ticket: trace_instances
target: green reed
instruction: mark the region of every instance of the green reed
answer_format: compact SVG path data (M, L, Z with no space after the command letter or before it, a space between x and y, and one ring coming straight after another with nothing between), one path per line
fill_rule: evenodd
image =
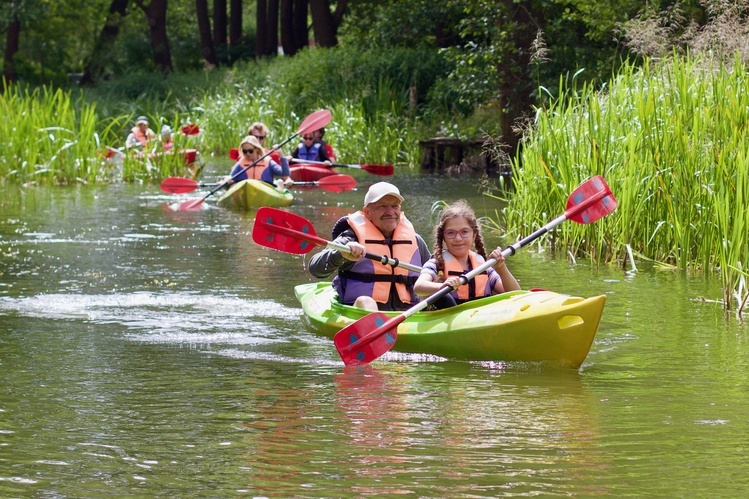
M98 132L98 121L94 106L73 101L69 92L47 88L38 88L32 91L6 86L0 97L0 109L4 117L0 124L0 135L5 139L0 154L0 182L11 181L21 183L67 183L96 181L98 170L96 152L102 139L106 139L106 133Z
M729 67L703 59L674 57L667 65L626 66L602 93L587 85L567 87L562 80L558 99L537 113L535 124L526 134L522 152L513 165L515 192L504 214L510 234L523 235L546 222L565 205L568 194L581 182L598 173L605 177L620 204L613 215L590 225L562 224L551 237L551 244L572 252L591 256L596 262L625 261L627 246L643 258L704 275L718 272L724 285L724 307L731 308L731 297L736 290L749 261L749 213L746 209L749 192L749 90L749 78L744 64L738 59Z
M401 104L392 95L392 91L387 82L380 82L372 92L381 97L366 99L350 99L321 101L309 108L300 109L295 106L296 97L276 83L258 87L246 87L236 82L218 92L205 95L196 108L196 120L205 131L204 143L210 144L214 154L225 155L230 148L237 148L252 122L261 121L270 129L270 137L266 141L266 146L281 143L297 132L299 126L309 113L322 108L330 109L333 121L326 127L325 140L333 146L337 153L339 163L398 163L410 165L418 164L419 153L418 142L411 122L402 116ZM284 151L288 154L299 144L296 139L284 146Z
M0 97L0 107L8 118L0 126L8 146L0 151L0 182L67 184L77 182L156 182L167 176L187 174L180 155L156 155L148 159L135 157L129 154L119 158L107 158L112 148L121 150L136 116L143 114L149 118L151 127L158 135L162 125L169 124L174 131L175 149L196 148L200 150L203 164L211 155L228 158L229 149L237 147L252 122L262 121L272 130L267 145L277 144L292 136L309 113L321 108L331 109L334 119L327 128L326 140L337 150L339 162L418 164L419 150L412 119L403 117L403 110L407 105L400 90L387 78L362 83L361 78L355 81L362 88L354 88L345 83L330 83L332 99L304 98L289 90L294 85L281 79L257 76L258 66L244 69L254 75L248 79L242 72L227 71L221 81L206 90L197 85L189 103L182 99L190 93L181 88L178 99L165 98L171 105L138 94L132 102L115 102L116 93L108 94L100 89L92 93L74 92L41 88L32 91L22 90L17 86L8 86ZM202 130L198 136L182 136L179 128L186 123L197 123ZM283 148L288 154L298 143L294 140Z

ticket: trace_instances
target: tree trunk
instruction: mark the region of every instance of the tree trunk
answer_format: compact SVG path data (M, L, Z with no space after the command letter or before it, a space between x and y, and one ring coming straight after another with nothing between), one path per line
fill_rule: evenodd
M237 58L238 54L237 52L242 36L242 0L230 0L230 16L229 41L232 55L230 62Z
M211 34L210 18L207 0L196 0L196 11L201 47L201 51L204 63L204 67L211 69L218 66L218 61Z
M336 5L336 9L335 13L331 12L329 0L309 0L310 10L312 17L313 26L316 45L323 47L333 47L337 45L337 31L347 4L347 0L339 0Z
M271 56L277 54L278 38L279 10L279 0L257 0L257 13L256 22L257 26L256 57Z
M126 15L126 8L129 0L112 0L109 8L109 12L105 24L96 41L90 58L87 64L80 82L81 85L94 85L105 75L107 62L110 60L112 50L119 32L120 26Z
M213 38L218 60L224 62L228 62L227 29L227 4L226 0L214 0L213 4L214 8L214 13Z
M152 0L147 7L141 0L134 0L135 4L146 14L150 35L154 61L157 68L163 72L170 72L172 68L171 56L166 29L166 20L168 0Z
M266 54L267 50L265 45L267 40L267 27L265 21L267 13L267 5L266 0L257 0L256 13L256 57L260 58Z
M267 21L266 44L267 55L272 56L276 55L278 50L279 30L278 32L279 16L279 0L268 0L266 23Z
M500 118L503 140L507 143L509 152L514 155L520 140L515 121L519 119L531 108L532 80L527 70L530 66L531 48L539 28L543 28L544 23L543 18L534 18L531 14L531 8L530 1L526 0L517 3L513 0L504 0L508 14L507 18L501 21L513 27L513 37L515 49L502 56L498 69L500 77L499 94Z
M15 15L14 15L7 28L6 37L6 43L4 55L4 61L3 76L7 82L17 81L17 76L15 64L15 54L19 51L20 33L21 27L19 18Z
M281 40L284 54L292 56L308 44L307 12L308 6L308 0L281 0L280 13L280 20Z
M284 55L293 56L296 52L296 45L294 40L293 21L293 0L281 0L280 11L280 27L281 43Z

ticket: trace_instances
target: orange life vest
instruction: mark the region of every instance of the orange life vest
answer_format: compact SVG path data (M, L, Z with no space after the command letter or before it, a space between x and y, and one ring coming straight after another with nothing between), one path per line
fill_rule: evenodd
M149 140L155 139L155 133L148 128L144 133L138 126L134 126L131 130L135 138L141 145L141 146L145 146Z
M466 284L461 286L451 294L460 301L465 301L491 295L491 289L488 289L489 283L488 273L485 271L476 276ZM469 252L470 269L464 270L462 266L454 256L448 250L443 250L442 254L445 267L444 271L446 276L459 276L472 270L485 263L484 257L472 251Z
M367 219L363 212L359 211L348 216L348 224L355 233L359 242L365 246L368 252L381 255L385 255L403 262L420 264L418 245L414 228L403 212L389 244L385 243L385 237L375 225ZM377 303L388 303L390 295L391 286L394 285L401 301L405 303L417 303L418 299L412 291L414 285L407 286L405 282L413 281L417 274L401 267L392 267L370 259L362 258L351 267L347 277L348 281L357 281L353 276L358 272L366 271L375 275L375 280L380 276L384 276L373 282L347 283L347 294L360 296L368 293ZM345 304L347 297L342 297Z
M246 170L247 178L250 179L262 180L261 176L263 172L268 166L269 162L267 157L261 160L251 167ZM253 163L254 162L247 159L243 156L240 160L240 164L243 168Z

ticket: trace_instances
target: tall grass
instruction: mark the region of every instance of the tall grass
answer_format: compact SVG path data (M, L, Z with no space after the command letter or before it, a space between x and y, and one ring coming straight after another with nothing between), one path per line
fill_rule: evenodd
M146 115L157 134L164 123L175 129L175 140L186 139L185 147L200 147L203 157L213 155L226 156L246 134L249 125L256 121L263 121L272 132L267 145L277 144L292 136L309 113L321 108L331 109L333 117L325 138L337 150L339 162L362 163L392 163L411 166L418 164L419 156L417 132L419 119L410 114L409 92L414 78L429 86L439 71L439 62L422 57L420 52L402 49L397 63L387 54L369 53L365 54L339 49L304 51L297 57L279 59L273 62L248 63L233 69L191 75L174 75L167 78L146 74L133 74L84 92L40 88L29 92L10 85L0 97L0 108L8 118L0 125L2 136L13 147L0 149L0 182L67 184L76 182L130 181L138 182L157 181L166 176L183 174L183 167L178 160L168 156L145 162L129 156L121 163L104 162L105 146L121 148L136 116ZM198 124L202 131L199 137L185 138L179 134L179 126L189 122ZM294 140L284 150L289 153L297 144Z
M183 174L184 162L180 155L166 155L145 161L129 157L119 162L106 160L107 147L121 145L134 120L133 115L103 116L98 112L96 103L88 102L80 92L75 99L71 91L42 87L31 90L8 85L0 96L0 109L5 119L0 122L0 135L4 140L0 153L0 182L27 184L62 184L119 181L154 181L173 174ZM178 128L190 118L172 112L174 117L170 123L163 117L151 117L153 125L158 133L162 124L170 124L175 131L175 148L196 147L197 139L181 135Z
M577 184L598 173L606 178L620 204L616 213L591 225L562 224L553 235L552 242L578 254L588 254L597 262L625 259L627 245L642 257L704 275L718 271L724 286L724 307L731 309L734 295L740 304L746 298L737 291L749 263L749 103L749 77L746 66L738 58L729 65L687 56L674 58L656 68L647 63L640 70L628 64L603 93L583 84L582 88L560 86L559 99L538 112L532 128L526 134L522 152L513 165L515 193L504 215L509 232L521 235L543 224L565 204L567 197Z
M99 121L93 105L74 102L69 92L42 87L31 91L6 86L0 97L0 111L4 118L0 123L0 136L4 137L0 157L0 178L5 181L48 183L96 182L99 172L99 166L96 153L102 141L110 139L108 127L99 127Z

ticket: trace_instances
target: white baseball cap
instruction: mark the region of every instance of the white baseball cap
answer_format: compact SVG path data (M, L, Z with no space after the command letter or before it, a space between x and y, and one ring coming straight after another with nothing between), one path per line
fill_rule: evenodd
M401 195L399 189L395 186L387 182L379 182L372 185L369 189L364 199L364 205L374 203L386 196L391 195L397 198L401 201L405 200Z
M149 122L148 119L144 116L139 116L136 121L136 122L137 125L142 124L146 124L146 126Z

